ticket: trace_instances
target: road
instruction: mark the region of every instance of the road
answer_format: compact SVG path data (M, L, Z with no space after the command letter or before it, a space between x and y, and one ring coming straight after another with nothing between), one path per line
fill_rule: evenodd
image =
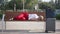
M60 21L58 20L56 20L56 32L52 33L32 33L25 31L16 31L12 32L14 31L8 32L10 31L4 32L3 31L3 34L60 34ZM2 34L2 31L1 33L0 31L0 34Z

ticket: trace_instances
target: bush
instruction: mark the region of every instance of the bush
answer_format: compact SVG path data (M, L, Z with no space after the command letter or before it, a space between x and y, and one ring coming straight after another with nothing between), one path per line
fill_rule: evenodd
M2 19L2 14L0 14L0 19Z
M43 9L52 8L50 9L55 10L55 6L52 4L45 2L43 2L39 4L39 9Z
M60 14L57 14L56 17L57 20L60 20Z

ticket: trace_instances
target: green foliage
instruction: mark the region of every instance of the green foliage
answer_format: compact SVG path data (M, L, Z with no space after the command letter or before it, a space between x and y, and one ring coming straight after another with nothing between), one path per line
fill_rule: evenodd
M60 20L60 14L57 14L56 17L57 20Z
M51 4L46 2L43 2L39 4L39 8L42 9L50 8L54 10L55 8L56 7Z
M2 14L0 14L0 19L2 19Z
M16 5L16 9L23 9L23 0L14 0L16 1L12 0L6 5L7 10L8 9L13 9L14 7L14 2ZM31 1L33 0L24 0L24 5L25 3L24 7L25 5L25 9L31 9L33 6L34 5L38 3L38 1L36 0Z
M14 9L14 2L16 5L16 9L22 9L22 1L20 0L12 0L7 4L6 5L6 9Z
M56 9L60 9L60 5L56 4Z
M26 0L25 5L25 9L31 9L39 2L36 0Z

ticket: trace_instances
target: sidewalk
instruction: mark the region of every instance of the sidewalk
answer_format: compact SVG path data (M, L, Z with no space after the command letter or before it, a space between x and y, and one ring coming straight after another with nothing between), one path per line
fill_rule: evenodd
M56 32L54 33L31 33L27 31L12 31L8 32L10 31L4 32L3 31L4 34L60 34L60 26L59 28L60 24L60 21L56 21ZM3 33L2 32L0 32L0 34L1 34Z
M20 21L8 21L7 20L6 25L7 26L3 25L5 28L6 26L5 30L30 30L30 32L45 32L45 31L46 25L45 27L46 23L42 21L41 23L41 21L37 22L38 21L31 21L33 22L29 21L22 21L24 22ZM0 24L1 24L1 23L0 22ZM1 27L1 26L0 25L0 27Z

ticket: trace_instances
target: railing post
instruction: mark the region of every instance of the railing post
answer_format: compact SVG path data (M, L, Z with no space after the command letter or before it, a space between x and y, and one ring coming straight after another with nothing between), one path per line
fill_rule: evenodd
M2 34L5 34L3 33L6 26L5 25L5 21L4 20L5 14L3 14L2 19Z

